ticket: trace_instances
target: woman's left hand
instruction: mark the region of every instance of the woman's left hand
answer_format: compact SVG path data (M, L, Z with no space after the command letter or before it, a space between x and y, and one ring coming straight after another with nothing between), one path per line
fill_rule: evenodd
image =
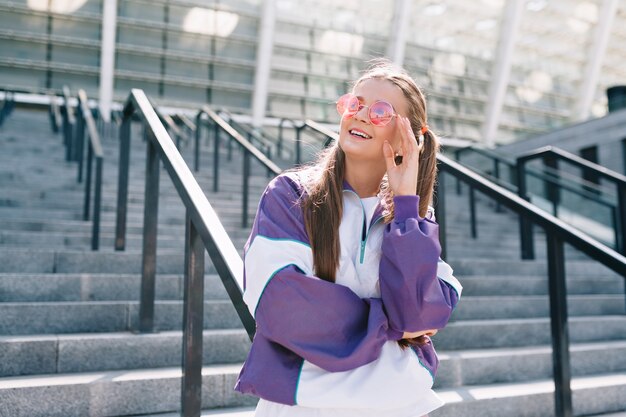
M394 195L416 195L417 189L417 180L419 164L419 155L423 146L419 146L410 125L409 118L398 116L397 120L400 137L399 143L400 147L399 154L402 155L402 162L399 166L395 164L395 157L393 148L387 140L383 145L383 151L387 168L388 180Z

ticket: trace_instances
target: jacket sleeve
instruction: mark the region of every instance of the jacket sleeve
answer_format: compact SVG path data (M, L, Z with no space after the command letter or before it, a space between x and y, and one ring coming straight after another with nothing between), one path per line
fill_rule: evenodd
M283 174L270 183L261 198L252 232L244 250L244 299L256 321L258 331L270 340L283 346L310 362L329 372L343 371L357 368L378 359L384 343L390 340L399 340L403 333L391 328L380 298L362 299L347 287L319 279L313 275L312 253L306 232L301 208L296 201L302 192L296 181Z
M452 274L452 268L440 259L439 227L431 215L421 219L419 215L419 196L395 196L394 201L394 220L386 226L383 237L379 275L382 300L386 308L391 327L402 331L415 332L432 329L441 329L446 325L452 312L459 300L463 287Z

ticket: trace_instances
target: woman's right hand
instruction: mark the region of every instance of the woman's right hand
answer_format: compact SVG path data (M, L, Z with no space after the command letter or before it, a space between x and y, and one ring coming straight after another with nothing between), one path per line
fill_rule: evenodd
M429 329L431 330L427 330L418 332L404 332L402 339L413 339L425 335L431 337L429 336L433 336L439 331L436 329Z

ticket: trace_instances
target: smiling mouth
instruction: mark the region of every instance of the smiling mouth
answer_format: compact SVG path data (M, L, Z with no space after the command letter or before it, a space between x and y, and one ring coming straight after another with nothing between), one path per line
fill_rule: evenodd
M349 134L353 136L357 137L361 139L371 139L372 137L361 131L356 130L352 129L353 130L349 130Z

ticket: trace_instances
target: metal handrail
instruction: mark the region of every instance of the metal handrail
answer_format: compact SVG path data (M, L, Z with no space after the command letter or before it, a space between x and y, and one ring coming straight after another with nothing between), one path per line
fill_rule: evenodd
M89 140L87 143L87 160L85 190L83 213L83 220L89 220L90 214L92 174L92 164L95 157L95 173L93 218L91 247L94 251L99 249L102 186L104 154L99 135L93 116L92 112L89 106L87 96L84 90L80 89L78 92L78 105L76 130L77 146L79 158L78 173L78 182L82 182L82 171L84 152L85 128L86 128Z
M544 229L547 243L547 254L553 367L553 376L555 384L555 405L556 417L573 417L569 348L569 337L567 319L567 309L564 243L568 243L598 262L619 274L626 280L626 257L597 241L504 188L499 186L468 168L439 153L437 157L440 176L435 193L437 197L436 215L439 225L439 233L442 252L441 256L445 259L447 254L445 204L445 181L442 174L449 174L468 185L471 194L478 191L507 207L531 223ZM328 136L330 140L338 140L338 135L333 132Z
M177 119L193 134L195 133L196 127L196 126L185 114L181 113L176 113L173 117Z
M144 123L147 147L142 264L142 277L139 328L140 332L152 332L154 328L154 309L156 262L157 226L160 162L164 166L186 209L185 256L183 333L183 374L181 396L182 416L200 416L201 405L204 281L204 251L207 251L250 338L255 334L255 323L243 300L243 262L237 250L227 234L217 215L175 145L144 92L133 88L125 104L120 132L120 154L117 219L116 249L124 248L128 191L130 141L131 137L131 117L136 114Z
M236 121L233 117L231 113L226 109L220 109L218 112L219 115L225 114L227 117L226 121L237 130L242 131L248 136L248 139L252 144L255 140L259 145L259 146L263 147L266 155L271 159L271 147L274 145L272 141L268 140L261 132L255 130L250 127Z
M213 127L214 144L213 159L213 192L219 192L219 162L220 132L224 132L243 152L243 184L242 188L243 192L242 201L242 227L248 227L248 215L250 164L250 157L252 156L268 170L277 175L283 171L258 149L247 140L229 124L208 106L203 106L196 115L195 160L195 170L199 171L199 147L203 116L207 116Z
M50 104L49 113L50 120L53 133L59 133L60 127L62 124L62 118L57 99L57 96L51 94L49 97Z
M307 129L311 130L315 133L321 135L326 138L323 144L324 149L329 146L336 134L336 133L331 130L312 120L307 119L300 125L296 127L296 165L302 164L301 145L301 133Z
M586 191L585 186L581 181L563 178L563 174L557 170L546 167L542 170L538 170L525 166L523 170L524 175L532 176L548 184L555 193L565 190L609 209L616 243L620 241L617 217L618 207L614 202L597 195L593 195ZM518 189L517 184L522 173L517 168L517 163L489 149L471 146L454 150L455 159L461 163L461 155L470 151L479 155L487 157L493 161L493 174L488 174L476 168L466 165L470 169L485 176L499 185L517 193ZM527 235L533 232L528 230L528 226L522 221L525 235L522 240L525 259L531 259L534 255L532 248L532 237L529 244ZM502 163L510 170L512 185L507 185L501 177L499 167ZM477 238L475 220L472 216L470 224L473 238ZM558 199L552 199L552 212L556 217L558 210ZM475 211L473 197L470 193L470 213ZM460 194L460 181L456 180L457 194ZM500 211L500 205L496 202L496 211ZM525 199L530 201L530 196L526 194Z
M176 124L171 116L166 114L164 115L159 112L157 108L153 106L157 114L161 120L166 126L170 132L172 132L175 138L176 148L180 150L181 141L187 142L187 138L182 132L178 125Z
M4 93L2 102L0 108L0 128L6 119L10 114L13 110L15 106L15 93L11 90L5 89L1 89Z
M517 185L517 162L514 160L501 155L489 149L478 147L473 145L454 150L455 160L461 162L461 155L468 152L472 152L482 156L484 156L492 160L494 164L492 178L500 179L500 172L499 165L503 164L508 167L511 171L512 184ZM551 174L554 176L559 176L561 180L565 180L568 182L585 187L596 184L588 184L578 178L564 178L565 173L561 173L554 169L549 167L542 167L542 170L534 170L528 167L525 171L528 175L532 175L539 179L544 180L551 177L546 176L545 174ZM575 157L576 155L569 154Z
M64 143L66 151L66 161L76 160L76 156L74 140L74 131L76 123L74 111L70 103L70 91L68 86L63 86L62 92L64 100L61 108L61 112L63 119L63 125Z
M526 199L528 198L525 177L523 174L529 161L540 158L551 158L555 161L562 161L582 170L583 172L598 176L614 184L617 190L617 195L616 220L614 225L615 237L615 247L618 252L626 255L626 176L617 173L606 168L563 150L552 146L548 146L520 155L517 159L518 183L518 195ZM532 228L525 219L520 218L520 228L522 240L522 249L524 259L534 259L534 244L532 236Z
M533 205L522 198L496 185L467 168L443 155L438 156L440 172L447 173L468 184L470 188L477 190L513 211L530 223L543 228L546 236L547 244L547 252L553 360L553 372L555 384L555 403L556 415L568 417L573 416L570 384L571 378L569 352L569 338L567 322L567 307L564 256L564 243L568 243L587 255L626 278L626 258L620 254ZM440 226L440 236L445 236L445 199L440 198L437 210L437 216ZM441 178L437 196L443 195L441 188L444 182ZM445 247L445 239L441 246Z
M284 141L283 137L284 125L287 121L291 124L293 129L297 129L297 124L291 119L285 118L281 118L278 127L277 155L281 158L282 158L283 143Z

